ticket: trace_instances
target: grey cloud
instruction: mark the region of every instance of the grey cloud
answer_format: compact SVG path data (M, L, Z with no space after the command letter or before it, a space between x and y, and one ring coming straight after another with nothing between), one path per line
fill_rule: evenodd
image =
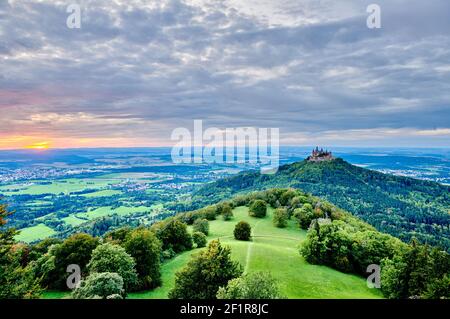
M0 6L0 68L5 71L0 80L0 92L5 91L0 107L16 110L2 119L0 133L33 128L40 131L51 130L58 134L107 137L111 135L142 136L152 134L166 141L174 127L191 125L193 119L204 119L209 125L221 127L244 126L280 127L286 134L340 130L392 128L434 129L448 127L450 116L450 40L448 36L450 3L438 0L427 6L418 1L381 1L383 24L382 30L369 30L366 26L366 1L353 1L322 7L316 2L307 1L296 3L280 1L279 14L302 15L314 22L303 24L270 25L261 20L228 6L226 1L216 5L193 6L181 1L170 0L151 8L138 1L113 4L108 1L86 2L81 30L71 30L65 27L66 3L47 1L40 3L31 1ZM71 116L79 112L90 114L93 119L79 122L57 122L49 126L28 121L33 114L58 114Z

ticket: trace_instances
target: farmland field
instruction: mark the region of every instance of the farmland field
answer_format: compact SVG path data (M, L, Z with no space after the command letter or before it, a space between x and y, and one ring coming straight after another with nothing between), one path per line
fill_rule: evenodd
M16 237L17 240L27 242L31 242L37 240L43 239L53 235L57 233L51 228L43 224L39 224L34 226L21 229L20 233Z
M171 175L166 173L109 173L88 177L68 178L49 180L37 179L21 182L9 183L0 186L0 195L5 197L15 212L9 224L24 233L16 237L18 240L29 243L66 231L76 232L77 227L90 221L115 215L128 218L130 215L144 223L143 219L154 218L154 215L165 211L163 203L180 189L171 186L168 190L161 186L164 181L171 183ZM179 180L180 187L185 187L189 184ZM39 229L45 230L38 235L33 235Z

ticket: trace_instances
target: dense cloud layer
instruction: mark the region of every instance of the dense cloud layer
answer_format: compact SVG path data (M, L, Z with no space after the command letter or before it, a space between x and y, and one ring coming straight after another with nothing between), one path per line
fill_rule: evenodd
M19 146L31 139L51 139L56 146L129 145L169 145L171 131L177 127L192 127L192 119L203 119L206 126L227 127L246 126L279 127L283 144L372 145L389 145L446 146L450 136L450 2L445 0L336 1L202 0L109 1L2 0L0 4L0 127L1 147ZM366 6L374 1L382 8L382 29L374 30L366 27ZM66 8L71 3L80 3L82 10L82 29L68 29Z

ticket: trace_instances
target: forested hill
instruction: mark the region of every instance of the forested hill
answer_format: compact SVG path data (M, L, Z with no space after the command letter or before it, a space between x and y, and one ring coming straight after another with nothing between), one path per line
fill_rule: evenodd
M416 237L419 241L444 248L450 251L450 187L433 182L404 177L385 174L375 171L355 166L341 159L335 159L330 161L316 162L310 162L306 160L282 166L276 174L270 175L262 175L258 171L244 172L232 177L220 180L205 186L195 193L193 201L198 203L215 202L222 199L228 198L233 194L277 187L293 187L323 198L363 219L381 231L391 234L407 242Z

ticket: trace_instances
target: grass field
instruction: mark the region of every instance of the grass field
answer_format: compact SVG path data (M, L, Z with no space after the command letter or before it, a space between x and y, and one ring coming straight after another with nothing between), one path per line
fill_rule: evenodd
M62 222L63 221L68 224L72 226L77 226L87 221L88 220L77 218L76 216L72 215L69 216L64 218L62 218Z
M306 232L298 228L294 221L290 221L288 227L283 229L274 227L272 223L272 209L268 209L268 216L263 219L257 219L248 216L248 207L238 207L233 212L235 217L230 221L224 221L220 219L210 222L210 229L209 240L218 238L223 244L231 246L233 259L238 260L246 272L269 271L278 281L283 295L289 298L374 298L382 298L381 293L375 289L369 289L364 278L354 275L342 273L328 267L308 264L298 252L298 246L306 238ZM134 299L167 298L168 293L174 284L176 271L180 270L199 249L194 250L183 253L166 262L162 266L162 286L151 291L134 293L130 293L128 297ZM233 238L233 230L236 223L243 219L252 225L252 241L248 242L238 241ZM43 298L62 298L64 294L59 295L54 292L47 292Z
M103 206L87 212L83 213L78 213L74 216L76 217L80 217L89 219L93 219L110 215L116 214L120 215L124 215L136 213L141 212L150 211L154 208L153 207L141 206L133 207L121 206L114 209L108 206Z
M15 237L17 241L30 242L46 238L55 234L57 233L51 228L43 224L39 224L34 226L21 229L19 234Z

